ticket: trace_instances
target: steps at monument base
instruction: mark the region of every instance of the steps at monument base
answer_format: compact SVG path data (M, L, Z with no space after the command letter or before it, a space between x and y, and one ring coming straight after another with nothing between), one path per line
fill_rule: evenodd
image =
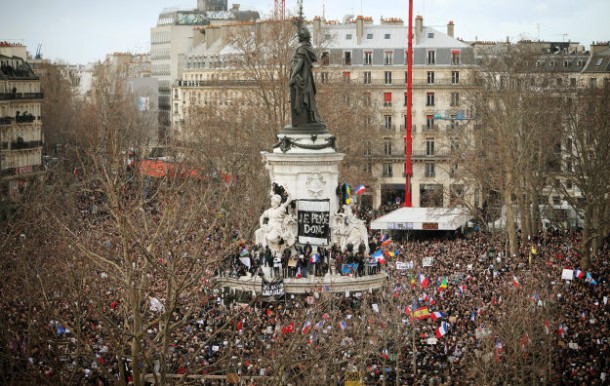
M284 278L284 292L287 294L307 294L313 292L324 292L339 293L365 291L372 291L381 288L386 284L387 276L385 272L381 272L377 274L360 277L354 277L335 275L325 275L324 277L290 278ZM220 288L229 288L238 291L249 292L261 294L262 290L262 280L259 276L252 277L248 275L239 278L229 277L215 277L212 281L215 287Z

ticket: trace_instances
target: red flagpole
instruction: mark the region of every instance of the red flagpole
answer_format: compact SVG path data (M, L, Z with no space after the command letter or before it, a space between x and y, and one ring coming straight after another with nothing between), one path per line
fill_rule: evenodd
M406 176L405 189L405 198L404 207L412 207L412 199L411 182L413 173L412 170L412 83L413 53L412 41L413 33L413 0L409 0L408 40L407 63L407 115L406 124L405 147L405 172Z

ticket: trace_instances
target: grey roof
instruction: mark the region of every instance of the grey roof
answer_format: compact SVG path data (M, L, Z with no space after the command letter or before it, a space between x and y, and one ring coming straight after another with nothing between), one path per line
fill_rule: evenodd
M610 72L610 48L607 50L593 54L592 54L590 59L582 72L586 73L591 73Z
M406 48L408 35L407 33L408 27L403 25L364 25L363 34L360 45L356 37L356 24L347 24L343 25L323 25L321 33L331 35L331 41L328 48L357 49L383 49ZM471 48L468 44L451 37L444 33L430 27L424 27L421 36L419 45L413 39L413 48Z

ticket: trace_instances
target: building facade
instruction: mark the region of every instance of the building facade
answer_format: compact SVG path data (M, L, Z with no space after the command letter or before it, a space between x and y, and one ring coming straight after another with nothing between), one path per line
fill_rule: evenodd
M40 80L28 65L26 47L22 45L0 42L0 200L7 201L18 196L21 191L26 188L29 183L43 172L42 159L43 134L42 130L41 107L43 99Z
M167 137L171 119L171 88L174 82L180 78L184 67L184 58L186 53L203 39L202 26L257 20L259 16L258 12L246 11L241 11L236 3L229 11L226 0L198 0L196 9L190 10L166 10L160 13L156 26L151 29L151 49L150 53L152 76L158 79L158 98L160 137Z
M451 149L466 140L471 113L469 99L474 91L473 72L477 69L472 46L454 38L454 23L449 21L446 32L424 26L422 16L416 16L413 44L413 77L412 113L413 156L412 201L414 206L443 207L451 205L451 195L463 195L464 189L459 174L459 165L451 160ZM329 41L329 45L322 50L319 70L319 81L323 83L330 78L329 71L340 72L342 82L360 83L364 88L366 96L377 107L378 115L375 119L378 129L370 134L371 142L370 157L374 182L372 189L374 206L404 202L406 181L405 164L405 144L407 104L406 82L407 76L407 28L402 20L394 18L382 19L379 25L373 24L372 19L360 16L342 25L313 20L314 40Z
M377 25L369 18L359 17L344 24L325 22L318 18L310 24L314 44L319 43L319 64L315 69L318 85L332 87L333 82L356 84L363 92L368 103L374 105L376 114L366 126L375 128L367 135L371 141L366 153L372 183L367 189L373 206L389 203L403 202L405 195L405 150L406 118L407 28L401 19L384 19ZM476 68L473 47L453 37L454 27L452 22L448 23L446 33L423 25L423 18L417 17L415 29L413 80L413 152L414 170L412 189L414 206L450 206L452 195L461 195L464 191L458 171L460 166L450 160L451 148L466 140L470 119L469 97L474 90L472 75ZM192 106L214 104L220 109L243 97L253 83L234 64L230 57L236 53L228 47L223 37L230 26L220 28L206 27L206 39L187 56L181 79L174 84L172 96L172 120L174 127L179 128ZM256 27L257 32L265 27ZM354 130L365 130L363 126Z

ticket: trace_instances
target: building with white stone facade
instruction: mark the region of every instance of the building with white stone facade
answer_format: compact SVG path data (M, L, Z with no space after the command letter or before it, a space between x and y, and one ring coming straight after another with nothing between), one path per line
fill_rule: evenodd
M158 92L159 123L162 131L160 136L165 136L171 121L171 88L174 82L180 79L184 63L185 54L190 51L192 47L197 45L203 38L201 27L218 24L241 22L257 20L259 16L258 12L248 11L241 11L238 4L234 4L232 8L228 9L226 0L198 0L196 9L187 10L167 9L160 13L156 26L151 29L151 49L150 53L152 76L158 79Z
M371 145L368 155L374 183L367 189L374 206L405 199L405 149L404 145L406 114L406 54L407 28L400 19L383 19L380 24L373 24L372 19L359 17L345 24L327 22L317 19L308 25L313 33L313 43L324 41L323 48L316 47L319 52L319 64L315 69L318 84L333 82L347 82L361 85L370 103L377 105L378 116L374 118L376 130L370 133ZM422 18L418 16L415 27L413 85L413 147L414 173L412 189L414 206L448 206L451 202L450 192L460 195L463 190L457 176L457 165L448 161L450 146L458 146L469 126L470 111L468 100L473 90L472 75L476 68L472 46L453 38L453 22L448 23L446 33L424 26ZM242 97L254 82L233 66L230 57L234 53L222 38L232 26L206 28L207 37L186 56L185 67L180 80L174 84L172 95L172 124L179 130L192 105L226 107Z
M42 128L42 116L41 105L44 97L41 91L41 83L27 62L28 58L25 45L0 42L0 198L4 202L16 197L35 178L43 173L42 158L43 135Z

